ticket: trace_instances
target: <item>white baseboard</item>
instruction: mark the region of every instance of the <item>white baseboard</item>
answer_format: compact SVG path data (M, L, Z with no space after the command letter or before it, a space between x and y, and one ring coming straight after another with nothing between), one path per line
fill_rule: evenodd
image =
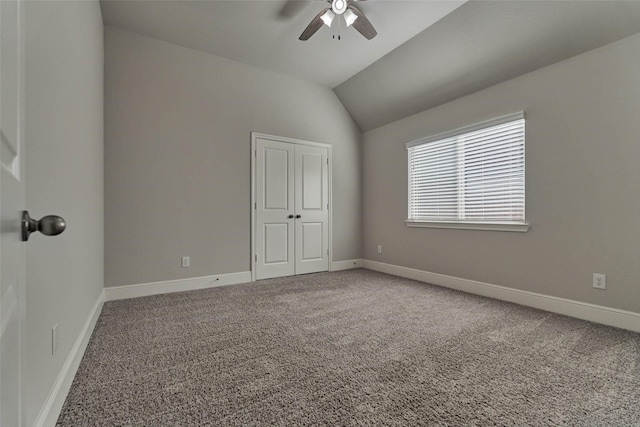
M640 332L640 313L631 312L547 295L536 293L465 279L435 273L394 265L368 260L362 260L364 268L449 288L515 303L552 312L633 331Z
M192 278L174 280L158 282L110 287L105 287L105 301L109 301L161 294L201 289L251 282L251 272L240 272L234 273Z
M353 259L351 260L336 261L331 263L331 267L330 271L339 271L358 268L362 268L362 259Z
M104 300L104 292L101 292L99 297L90 312L69 354L66 359L52 388L34 424L34 427L42 427L55 426L65 400L71 387L74 378L78 369L95 326L101 312Z

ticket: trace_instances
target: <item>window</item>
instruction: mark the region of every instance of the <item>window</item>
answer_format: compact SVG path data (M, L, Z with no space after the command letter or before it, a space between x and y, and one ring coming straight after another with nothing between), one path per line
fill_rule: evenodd
M527 231L529 227L525 219L525 126L524 113L518 113L413 142L407 144L409 195L407 226L482 229L512 231Z

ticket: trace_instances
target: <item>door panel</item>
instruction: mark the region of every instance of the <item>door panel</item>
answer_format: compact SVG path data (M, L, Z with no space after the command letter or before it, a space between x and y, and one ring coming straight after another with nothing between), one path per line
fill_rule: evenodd
M278 149L267 148L264 152L265 170L265 179L264 206L265 210L289 210L289 181L290 177L288 164L289 151Z
M328 271L328 166L327 161L328 149L314 146L295 145L295 171L296 177L295 198L296 214L301 216L296 221L296 253L295 257L296 263L295 274L301 274L324 271Z
M294 226L294 148L289 144L270 140L258 139L256 157L256 234L255 238L256 260L256 278L261 279L291 275L295 274L294 249L295 245Z
M309 261L322 259L325 252L325 249L323 243L323 226L322 222L316 223L307 222L302 224L302 245L303 243L302 252L302 261Z
M22 422L22 368L24 308L24 284L25 254L20 232L21 210L24 206L24 185L23 134L23 64L22 35L23 27L21 19L23 5L19 1L4 0L0 2L0 206L1 213L0 230L0 412L0 426L20 426Z
M306 210L314 209L317 210L322 210L323 196L323 180L322 167L323 155L317 154L303 153L301 157L302 159L302 198L302 208Z
M284 263L289 262L289 228L288 224L264 224L264 239L265 245L264 249L265 259L265 264Z

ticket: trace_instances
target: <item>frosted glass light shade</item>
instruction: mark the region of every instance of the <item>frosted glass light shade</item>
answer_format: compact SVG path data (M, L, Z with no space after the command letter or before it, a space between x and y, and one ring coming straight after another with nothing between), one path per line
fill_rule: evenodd
M332 22L335 17L335 13L333 11L329 10L327 10L321 17L322 20L326 26L331 27Z
M346 23L346 26L349 27L355 22L358 17L352 10L348 9L347 9L343 15Z

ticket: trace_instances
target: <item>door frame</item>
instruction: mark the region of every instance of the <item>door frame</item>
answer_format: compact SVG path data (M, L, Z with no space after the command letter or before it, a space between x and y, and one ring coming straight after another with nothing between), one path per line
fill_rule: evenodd
M318 147L327 149L328 169L328 201L329 205L328 216L328 247L329 251L328 266L328 271L332 271L333 249L332 240L332 213L333 209L332 194L332 167L333 163L332 154L332 145L330 144L272 135L255 132L251 132L251 201L250 205L251 217L251 252L250 256L251 274L251 280L256 282L256 258L257 254L256 247L256 202L257 204L256 195L257 138L298 145Z
M26 358L27 353L26 338L26 246L21 240L22 210L25 204L26 182L25 144L26 139L25 86L26 15L25 11L26 7L24 0L14 0L16 8L16 47L17 51L16 66L17 91L16 108L16 137L17 141L15 157L10 166L0 164L3 174L12 175L12 179L22 183L19 205L7 208L3 205L7 202L0 200L3 216L6 210L11 211L11 216L3 219L0 236L0 252L4 251L7 242L19 251L19 262L14 300L7 302L7 295L0 295L0 326L2 334L6 333L7 323L11 321L9 314L15 310L18 343L17 347L18 357L17 366L12 366L17 370L16 399L16 414L20 427L26 424L26 389L24 376L27 367ZM0 281L4 273L0 264ZM0 188L4 189L4 183L0 183ZM0 360L0 364L6 364L5 360ZM0 19L4 12L0 10ZM2 256L6 260L6 255L2 252ZM4 178L0 175L0 181ZM0 404L0 412L3 405Z

